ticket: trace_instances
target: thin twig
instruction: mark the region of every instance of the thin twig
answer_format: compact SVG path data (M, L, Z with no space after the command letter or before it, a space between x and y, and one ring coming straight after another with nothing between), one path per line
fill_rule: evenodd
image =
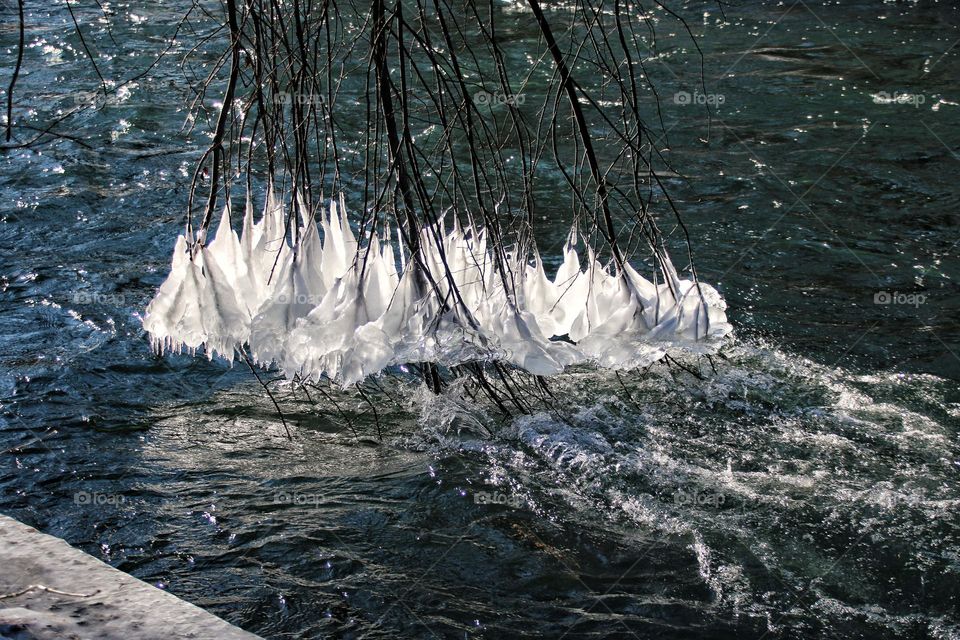
M20 71L22 64L25 40L24 7L24 0L18 0L19 22L19 33L17 53L17 57L12 77L7 90L7 103L6 142L10 142L12 135L12 126L13 120L12 115L14 90Z
M32 584L19 591L10 593L0 594L0 600L18 597L32 591L38 590L59 595L82 598L89 598L101 592L100 588L91 593L87 594L69 592L51 588L41 584Z
M241 346L238 350L242 355L250 370L266 392L274 405L284 427L288 440L292 440L292 436L287 424L285 417L279 405L269 387L261 378L257 372L255 367L246 351Z

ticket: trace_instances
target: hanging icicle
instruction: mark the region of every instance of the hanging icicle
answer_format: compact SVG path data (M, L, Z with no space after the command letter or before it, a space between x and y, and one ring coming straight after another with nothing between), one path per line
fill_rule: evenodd
M530 257L507 254L510 272L518 275L515 287L498 275L482 229L438 226L421 230L422 259L398 268L394 247L373 233L362 247L353 235L344 208L333 203L321 223L322 241L316 223L308 218L298 232L299 244L292 248L283 233L284 207L270 194L262 218L254 224L249 203L239 239L231 227L229 206L224 209L214 240L191 254L184 235L176 243L170 275L148 307L144 325L158 350L193 351L203 347L210 358L217 354L232 360L234 350L247 347L257 365L278 365L286 375L315 380L325 376L347 387L392 365L428 361L449 367L471 361L499 361L538 375L555 375L570 365L587 362L614 369L633 368L660 356L669 345L691 345L728 334L724 301L710 285L679 279L668 260L661 285L654 285L627 264L620 273L614 265L601 265L588 246L586 266L581 268L575 231L564 246L564 259L553 280L547 278L541 257L535 249ZM418 263L425 266L436 289L420 290L415 273Z

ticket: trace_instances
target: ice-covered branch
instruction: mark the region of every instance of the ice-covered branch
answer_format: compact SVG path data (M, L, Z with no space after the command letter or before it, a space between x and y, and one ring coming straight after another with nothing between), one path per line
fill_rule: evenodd
M537 375L556 375L570 365L589 361L612 369L633 368L659 358L670 344L690 346L728 333L722 298L709 286L680 279L668 261L661 285L651 283L626 263L621 273L613 263L603 266L586 246L586 265L581 264L576 230L572 230L563 251L563 262L552 279L547 276L540 254L507 253L516 286L506 286L495 271L486 231L473 225L463 228L458 222L420 230L422 264L437 284L437 290L424 290L416 285L416 265L409 260L400 266L392 239L372 233L360 244L351 229L343 201L332 203L318 225L311 216L301 220L298 244L291 246L284 235L285 207L271 193L261 219L255 222L251 204L247 206L240 236L231 227L229 206L224 209L214 240L191 255L183 235L177 241L170 275L148 307L144 324L158 350L201 350L231 359L236 350L248 347L254 363L279 366L287 376L315 380L326 377L349 386L392 365L423 361L450 367L474 361L507 363ZM444 304L456 295L463 306ZM442 253L432 240L442 239Z

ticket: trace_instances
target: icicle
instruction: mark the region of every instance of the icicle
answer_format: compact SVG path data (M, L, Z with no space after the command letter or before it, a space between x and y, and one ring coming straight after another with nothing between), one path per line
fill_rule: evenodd
M293 248L287 241L287 215L270 186L260 221L254 221L253 200L248 192L240 237L232 228L230 205L225 206L214 240L191 258L185 236L178 237L169 275L146 310L144 325L156 350L192 351L205 346L208 355L219 354L231 359L235 347L248 345L257 364L278 363L286 373L316 380L326 376L348 386L389 366L417 360L453 365L476 359L498 359L539 375L555 375L571 364L589 360L611 369L638 366L663 353L667 344L688 343L729 333L723 300L711 286L681 279L667 257L659 256L663 284L651 283L627 263L615 274L599 263L588 244L585 267L580 266L577 229L573 227L564 245L562 263L551 280L536 248L530 259L512 250L501 254L512 279L504 284L485 230L471 220L465 229L456 218L448 231L443 223L421 229L421 259L440 291L420 291L412 262L401 246L395 247L391 226L385 222L382 237L372 230L361 246L351 230L343 197L333 200L317 222L299 195L295 195L301 214Z

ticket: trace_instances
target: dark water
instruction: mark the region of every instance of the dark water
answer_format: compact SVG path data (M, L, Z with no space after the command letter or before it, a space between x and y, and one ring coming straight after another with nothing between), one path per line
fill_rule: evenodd
M949 3L755 3L697 8L690 23L704 50L706 87L697 89L698 65L684 30L662 23L662 66L650 66L664 93L665 146L682 175L671 182L694 238L699 272L723 291L738 333L702 380L666 367L622 377L582 369L553 381L574 416L565 422L545 413L501 423L450 395L438 399L408 390L379 405L387 442L378 446L362 399L342 397L340 407L365 429L356 439L333 406L281 389L296 439L291 443L249 372L198 359L151 356L138 315L164 275L202 135L182 132L182 73L163 63L119 104L72 119L63 132L83 137L97 152L67 141L42 151L4 151L0 176L0 509L264 637L960 638L960 441L957 223L960 161L960 12ZM62 4L28 3L28 65L20 83L19 116L40 123L95 88ZM105 76L121 77L148 65L179 17L180 2L118 5L111 20L120 55L98 59ZM9 78L15 34L7 5L3 8L1 76ZM719 104L712 114L672 99L679 90ZM89 6L80 12L90 33L105 42L105 24Z

